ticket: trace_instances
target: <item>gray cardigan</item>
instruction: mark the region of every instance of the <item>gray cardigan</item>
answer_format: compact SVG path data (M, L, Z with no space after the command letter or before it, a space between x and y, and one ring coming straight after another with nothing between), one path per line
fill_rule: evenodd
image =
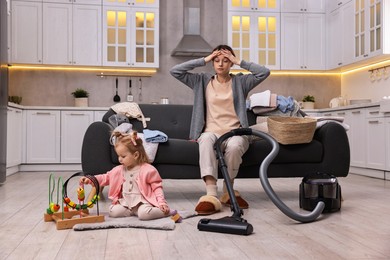
M205 58L197 58L174 66L170 71L171 75L189 87L194 91L194 104L192 114L190 134L189 138L195 140L199 137L203 130L205 125L205 90L209 82L214 75L207 73L190 73L189 71L197 67L206 66ZM240 121L241 126L245 128L249 126L246 111L246 100L248 93L270 75L269 69L260 65L242 60L240 64L240 68L247 70L252 73L248 74L239 73L235 75L232 75L232 86L234 107L237 115Z

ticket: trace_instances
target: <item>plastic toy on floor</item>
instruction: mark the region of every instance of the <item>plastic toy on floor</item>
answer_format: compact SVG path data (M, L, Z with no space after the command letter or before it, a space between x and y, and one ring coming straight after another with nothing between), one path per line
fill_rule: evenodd
M49 177L49 205L44 216L44 222L56 221L57 230L70 229L75 225L81 223L91 223L104 222L104 216L99 214L99 208L98 204L100 187L98 182L94 176L90 175L85 175L94 184L85 204L85 191L83 186L78 186L77 193L78 204L74 202L68 197L67 190L67 186L70 179L77 176L84 176L84 172L78 172L74 174L64 183L61 177L57 179L57 199L55 204L53 201L53 194L55 190L55 179L52 173ZM92 208L96 204L97 206L97 215L90 215L88 208ZM61 207L59 204L59 193L61 187L62 201L63 206L61 212L59 212Z

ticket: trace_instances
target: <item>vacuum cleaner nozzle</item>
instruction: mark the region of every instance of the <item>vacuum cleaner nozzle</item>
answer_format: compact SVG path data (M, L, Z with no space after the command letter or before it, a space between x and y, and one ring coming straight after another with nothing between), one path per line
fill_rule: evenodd
M230 217L225 217L218 219L209 219L205 218L200 220L198 223L198 228L200 231L204 231L224 233L243 235L248 235L252 233L253 231L253 226L246 221L245 219L232 216Z

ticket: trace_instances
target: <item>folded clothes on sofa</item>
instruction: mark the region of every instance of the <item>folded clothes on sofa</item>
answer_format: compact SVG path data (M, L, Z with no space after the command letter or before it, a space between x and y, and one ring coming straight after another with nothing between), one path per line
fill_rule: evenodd
M146 142L157 143L167 142L168 140L168 136L164 133L163 132L158 130L154 130L144 129L143 131L145 138Z

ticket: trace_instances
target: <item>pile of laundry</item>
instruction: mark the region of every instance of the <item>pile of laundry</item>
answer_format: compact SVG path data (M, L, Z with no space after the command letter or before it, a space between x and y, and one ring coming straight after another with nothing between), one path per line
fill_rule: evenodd
M270 89L262 92L253 94L250 96L248 104L248 109L252 110L256 115L273 116L279 115L282 116L301 116L299 103L290 96L286 97L272 93L271 93Z

